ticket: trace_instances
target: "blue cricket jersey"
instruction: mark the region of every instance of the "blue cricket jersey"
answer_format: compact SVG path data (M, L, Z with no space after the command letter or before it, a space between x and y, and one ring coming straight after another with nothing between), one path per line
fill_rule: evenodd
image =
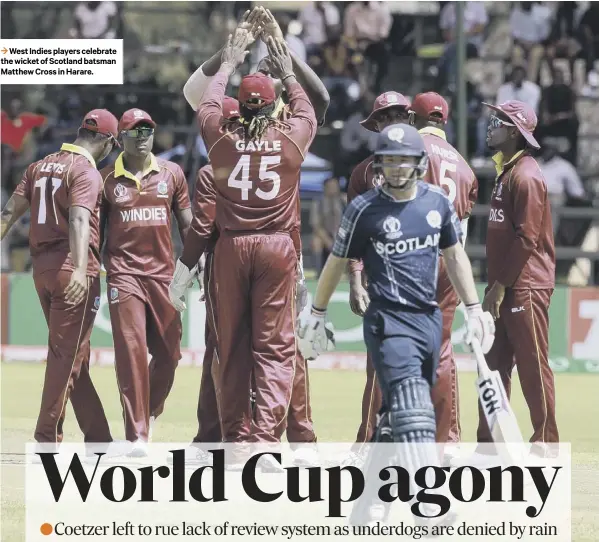
M440 250L451 247L460 241L462 232L459 219L444 190L424 182L418 182L415 197L410 200L396 200L381 187L375 188L354 199L347 207L337 234L332 252L336 257L362 259L368 280L368 291L371 301L386 304L396 304L418 310L428 310L437 307L436 296Z

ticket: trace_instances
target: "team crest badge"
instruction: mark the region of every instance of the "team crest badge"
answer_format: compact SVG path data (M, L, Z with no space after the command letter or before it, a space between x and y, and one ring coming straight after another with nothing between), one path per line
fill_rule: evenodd
M401 128L392 128L388 133L388 137L389 139L398 143L401 143L404 137L404 130Z
M383 223L383 229L386 233L386 237L389 239L397 239L403 235L401 231L400 232L401 225L400 221L396 218L392 216L388 216Z
M110 290L110 297L111 303L117 303L119 295L118 288L114 287L113 286Z
M125 186L118 182L114 189L114 194L116 198L116 203L120 203L126 201L130 199L130 196Z
M94 305L92 309L92 312L96 312L99 310L101 302L101 300L100 296L96 296L94 300Z
M426 216L426 219L429 225L433 228L440 229L441 227L442 220L441 216L439 212L435 210L431 210Z
M139 119L144 117L144 113L140 110L135 109L133 113L135 119Z
M163 198L169 197L168 196L168 186L166 182L167 181L160 181L157 186L157 192L158 197Z
M495 192L495 199L501 201L502 197L502 191L503 185L501 182L497 184Z

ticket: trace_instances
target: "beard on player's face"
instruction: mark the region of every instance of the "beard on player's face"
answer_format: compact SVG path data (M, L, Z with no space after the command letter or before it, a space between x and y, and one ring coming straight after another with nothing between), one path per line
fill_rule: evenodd
M114 139L112 138L108 138L102 150L102 151L101 155L97 158L96 162L99 163L103 161L112 151L114 147Z

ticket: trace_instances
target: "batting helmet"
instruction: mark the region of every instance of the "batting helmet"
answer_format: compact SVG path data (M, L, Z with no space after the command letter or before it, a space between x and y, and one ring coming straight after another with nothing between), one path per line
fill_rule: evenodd
M379 135L374 156L374 169L376 173L383 176L384 182L395 188L407 188L416 181L422 179L427 170L428 164L428 156L423 139L416 128L407 124L395 124L385 128ZM417 161L401 159L408 158L417 158ZM398 183L389 183L391 177ZM407 176L402 174L408 172ZM396 170L393 174L391 170ZM392 157L391 161L388 157Z

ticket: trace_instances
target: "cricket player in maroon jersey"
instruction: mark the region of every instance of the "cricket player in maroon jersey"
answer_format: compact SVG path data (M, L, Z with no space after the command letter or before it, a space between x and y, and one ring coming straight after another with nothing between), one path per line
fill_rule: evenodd
M390 90L378 96L375 101L373 109L368 118L361 123L368 131L379 132L389 125L400 123L408 123L410 101L401 94ZM382 396L376 380L376 375L371 358L367 354L367 379L362 401L362 421L357 433L356 442L359 445L370 441L376 427L376 418L382 403ZM350 306L353 312L359 316L363 316L369 303L362 263L358 260L350 260L348 265L350 288ZM374 155L371 155L355 167L350 178L347 194L348 203L361 194L375 187L376 181L373 168ZM354 450L359 451L360 446L356 446Z
M250 415L248 406L249 382L253 370L256 387L256 403L249 440L276 442L280 440L289 405L296 362L294 297L298 262L290 232L295 225L300 168L316 130L314 111L305 93L293 76L292 63L285 42L269 38L268 47L273 73L283 81L294 115L284 123L271 117L277 98L272 80L260 73L244 77L239 92L241 119L223 123L222 102L228 79L247 54L247 35L236 32L223 51L221 68L210 84L198 109L202 136L207 143L215 176L216 196L216 225L219 231L214 258L214 274L226 288L217 288L216 304L218 322L228 322L218 329L219 380L228 384L220 389L220 399L223 439L226 443L248 441L243 430ZM184 307L181 298L192 279L193 267L204 250L206 241L192 229L188 236L170 288L171 300L180 308Z
M445 133L443 128L447 121L449 113L449 106L443 97L433 92L417 94L412 103L413 123L423 138L429 159L428 171L423 180L433 184L444 187L462 225L463 238L462 243L466 241L468 218L478 196L478 182L472 170L466 161L452 145L447 142ZM441 351L436 382L432 390L437 425L436 442L460 442L461 432L459 417L459 396L457 372L451 340L451 332L456 309L459 304L459 299L451 283L442 257L439 269L437 300L442 313L443 325Z
M124 149L113 165L102 169L103 187L102 217L105 240L104 265L106 269L110 315L115 349L116 371L123 409L126 439L134 443L130 454L143 457L146 453L152 423L162 412L173 383L176 368L181 357L180 346L182 331L180 315L172 306L168 297L168 284L173 275L174 263L171 230L171 213L175 214L180 234L183 240L192 218L191 206L185 175L178 164L157 158L152 153L155 124L148 113L139 109L130 109L123 114L118 125ZM147 359L148 350L152 357L148 366Z
M498 152L494 157L497 175L492 194L486 244L488 275L488 286L483 303L484 310L489 310L496 320L496 340L487 358L490 369L499 371L509 397L511 386L511 375L515 362L524 396L529 407L533 430L530 442L559 442L555 410L555 395L554 378L548 359L549 306L555 283L555 253L551 213L545 180L530 150L540 147L533 135L537 122L537 116L531 106L513 99L497 106L487 104L493 111L487 135L487 145ZM479 404L479 424L477 436L479 442L491 442L491 435Z
M209 242L205 250L206 259L203 273L204 295L206 305L205 352L202 368L202 377L197 412L198 430L193 443L216 443L222 440L215 382L213 375L217 370L218 363L214 364L216 354L216 333L214 300L215 292L215 282L212 271L213 249L219 234L214 226L216 193L214 185L214 175L211 164L207 164L198 171L193 197L194 218L191 225L196 231L209 236ZM316 438L312 426L307 377L304 358L298 355L292 398L288 415L287 436L289 442L314 442ZM239 118L239 101L226 96L223 100L223 116L228 119ZM211 456L199 448L188 448L191 460L204 460ZM247 430L249 435L250 429L248 425Z
M31 208L30 242L34 282L49 329L47 362L40 411L34 436L37 442L62 442L67 399L70 400L86 442L109 443L112 439L102 404L91 380L89 370L90 337L97 310L100 304L99 255L99 209L102 181L96 165L111 152L117 136L117 120L108 110L97 109L89 112L84 118L74 144L64 143L59 151L31 164L2 212L2 239L18 218Z

